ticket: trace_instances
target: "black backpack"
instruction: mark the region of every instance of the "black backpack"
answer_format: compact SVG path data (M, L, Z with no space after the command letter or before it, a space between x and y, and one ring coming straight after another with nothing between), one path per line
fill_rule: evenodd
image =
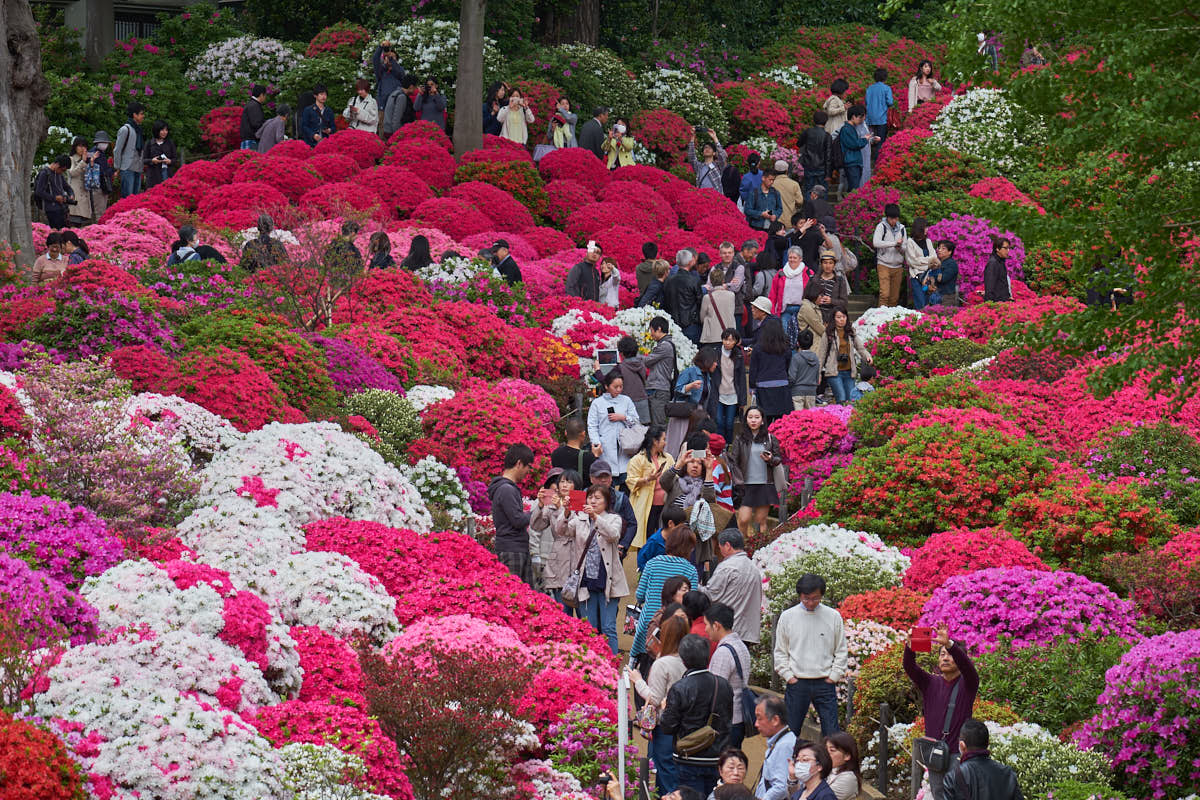
M831 169L839 170L843 169L845 165L843 148L842 148L840 135L841 129L839 129L838 135L833 138L833 146L831 149ZM850 124L847 121L843 126Z
M730 163L722 170L721 179L723 194L734 202L738 201L740 194L740 186L742 178L742 174L734 165Z

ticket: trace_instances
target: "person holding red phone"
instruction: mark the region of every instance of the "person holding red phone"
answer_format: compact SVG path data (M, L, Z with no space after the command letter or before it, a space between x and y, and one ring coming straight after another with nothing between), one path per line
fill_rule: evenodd
M962 645L952 640L947 625L941 622L936 628L936 636L931 643L938 656L937 671L927 672L918 665L915 653L910 643L906 643L903 659L904 669L913 683L922 694L925 725L925 738L916 741L913 752L916 760L928 769L931 792L935 800L944 798L943 780L946 774L959 760L957 745L963 724L971 716L979 685L978 672ZM945 770L934 770L922 754L922 742L931 744L940 739L951 744L951 762ZM952 695L956 689L953 712L946 726L946 717Z

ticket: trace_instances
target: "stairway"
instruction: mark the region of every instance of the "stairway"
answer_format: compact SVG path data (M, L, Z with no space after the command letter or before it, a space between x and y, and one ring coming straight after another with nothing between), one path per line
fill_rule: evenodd
M859 294L851 295L847 304L847 309L849 313L850 323L853 324L863 313L877 304L875 295Z

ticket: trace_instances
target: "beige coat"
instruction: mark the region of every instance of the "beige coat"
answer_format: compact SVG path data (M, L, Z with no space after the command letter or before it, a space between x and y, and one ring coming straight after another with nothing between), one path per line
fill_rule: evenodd
M72 155L68 176L69 184L78 203L69 209L70 216L88 219L95 221L103 214L107 207L108 198L106 194L98 189L90 191L84 187L84 175L86 164L84 159L76 155Z
M561 589L574 567L572 559L573 538L564 528L562 535L555 534L556 523L561 522L566 514L561 506L547 506L535 505L531 513L530 530L540 535L531 536L531 556L537 555L543 563L543 586L549 589Z
M933 241L927 238L925 242L928 252L927 256L922 253L919 243L910 237L905 240L903 249L904 253L904 262L908 269L910 277L917 278L929 270L935 268L940 262L936 254L936 249Z
M606 599L612 600L627 596L630 592L619 552L619 542L623 527L621 517L614 513L606 513L597 517L596 528L603 562L607 575ZM580 512L575 512L568 516L560 519L553 524L555 538L564 537L572 540L570 555L569 572L575 570L591 532L591 522L588 516Z
M702 297L700 309L700 320L703 328L700 337L700 343L716 343L721 341L721 335L724 329L731 327L735 328L739 327L739 321L736 317L736 296L732 291L721 285Z
M837 143L836 138L841 128L847 121L847 107L842 99L836 95L831 95L823 102L823 109L828 115L828 119L825 125L825 131L835 138L835 147Z
M799 183L788 175L778 175L775 180L773 186L779 193L782 206L782 215L781 220L784 224L785 228L790 227L793 214L802 207L804 199L803 191Z

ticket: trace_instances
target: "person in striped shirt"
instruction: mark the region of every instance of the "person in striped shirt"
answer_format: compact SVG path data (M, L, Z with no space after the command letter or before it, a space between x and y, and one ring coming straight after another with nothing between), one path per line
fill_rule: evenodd
M646 651L646 638L651 620L659 609L663 585L669 577L682 576L688 580L691 587L699 586L699 577L696 569L689 558L696 544L696 536L688 525L680 525L666 536L666 553L649 560L638 583L636 598L638 604L642 606L642 611L630 652L631 658L636 658Z

